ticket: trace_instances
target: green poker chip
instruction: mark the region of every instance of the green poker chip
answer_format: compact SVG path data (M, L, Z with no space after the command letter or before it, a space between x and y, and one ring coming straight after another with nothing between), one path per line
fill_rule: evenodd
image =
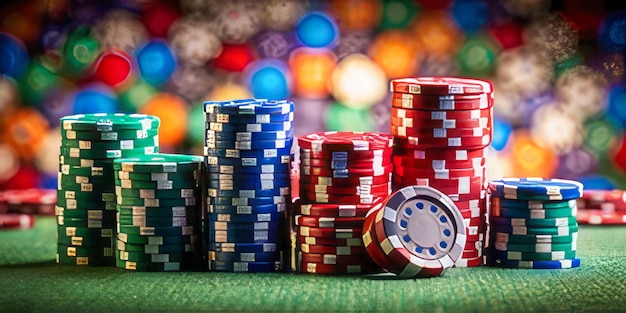
M140 114L108 113L95 113L91 114L79 114L67 116L61 118L61 126L63 130L90 131L109 132L123 130L155 130L159 128L160 124L160 119L155 116Z
M138 130L130 130L108 131L88 131L62 130L62 140L81 140L105 142L127 140L140 140L155 137L159 134L157 129L145 130L142 129Z
M163 173L168 172L178 172L185 171L200 170L203 162L203 157L194 155L172 154L159 154L155 155L146 155L130 158L116 159L113 166L116 171L120 171L139 173L148 173L159 172Z
M200 191L196 187L190 188L184 188L162 189L161 190L153 188L123 188L120 186L115 186L115 192L118 197L129 197L147 199L168 199L185 198L196 197L200 195Z
M63 164L79 165L71 158L96 160L105 159L127 158L140 156L148 154L156 154L159 150L158 145L151 145L149 146L141 147L130 149L113 149L101 150L85 149L65 147L60 147L60 156L65 157Z

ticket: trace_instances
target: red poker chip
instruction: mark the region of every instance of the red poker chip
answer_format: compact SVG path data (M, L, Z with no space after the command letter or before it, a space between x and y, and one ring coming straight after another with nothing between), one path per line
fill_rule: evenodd
M471 177L484 177L486 169L484 166L479 166L474 168L458 169L448 169L438 170L427 168L403 167L397 164L394 168L394 175L398 175L403 177L412 178L426 178L439 179L439 180L456 178Z
M489 82L484 80L449 77L417 77L415 78L404 78L391 80L390 87L392 93L403 93L423 95L459 95L493 93L493 85Z
M412 137L410 136L405 138L395 137L394 140L394 144L399 148L417 149L420 148L456 148L460 149L481 148L487 147L491 142L491 135L486 135L481 137L466 137L444 138Z
M483 254L482 249L480 250L464 250L461 258L471 259L475 258L482 257Z
M410 157L397 155L393 157L393 164L404 167L417 167L421 168L444 169L452 169L473 168L479 166L485 166L486 162L486 157L479 157L461 161L449 160L439 159L441 160L433 159L417 159Z
M577 199L578 209L602 209L607 212L614 211L626 210L626 191L622 190L584 190L581 198Z
M363 160L376 160L380 159L385 160L392 156L392 150L389 146L383 149L344 151L335 151L317 150L305 149L301 147L300 152L300 159L314 159L335 160L339 159L348 161L349 162L359 162Z
M370 168L355 168L337 169L333 169L329 167L316 167L312 166L300 165L300 170L301 176L307 175L322 176L326 176L338 178L345 178L356 175L361 176L380 176L388 174L393 170L393 164L390 163L383 166L376 167Z
M322 217L300 216L295 216L296 225L303 226L322 228L363 228L364 217L354 217L334 218Z
M300 262L299 260L298 264L300 265L300 272L304 273L317 274L335 275L364 274L372 273L378 270L373 264L328 264L308 262Z
M317 193L306 192L300 191L300 196L303 203L321 203L352 204L371 204L375 203L375 200L379 198L386 198L389 194L389 192L355 195L340 195Z
M360 238L361 234L362 228L324 228L316 227L301 226L297 227L298 236L311 237L322 238L335 239L339 239Z
M370 185L361 185L350 187L337 187L324 185L320 185L301 183L300 186L300 192L312 193L316 193L338 195L358 195L381 194L389 194L391 188L390 184Z
M387 257L382 251L374 229L374 223L376 219L376 216L381 209L371 211L369 215L365 218L362 235L363 243L368 254L371 259L377 264L386 270L392 267L391 263Z
M300 244L318 245L333 246L348 246L363 247L363 241L361 237L353 238L327 238L321 237L303 236L297 235L297 242Z
M480 257L470 258L461 258L456 261L454 266L457 267L475 267L483 265L483 258L481 255Z
M470 119L452 119L448 118L443 120L434 120L428 117L420 118L405 118L394 116L390 116L390 127L402 127L408 129L417 129L422 127L429 128L453 129L476 128L493 128L492 116L481 117Z
M348 168L369 169L378 167L382 167L392 163L391 157L385 159L368 159L357 161L333 160L327 159L305 158L300 158L300 165L306 166L319 167L329 167L333 169L344 169Z
M397 174L394 175L394 180L398 179L412 183L414 185L419 185L432 186L435 188L447 188L460 189L477 186L478 188L482 187L483 181L483 177L477 176L467 176L452 178L443 178L413 177L407 177ZM410 179L412 181L406 181Z
M40 215L54 215L54 210L57 200L57 191L54 189L49 189L31 188L29 189L23 189L7 190L0 192L0 212L29 214Z
M311 204L306 204L294 205L296 213L301 215L323 217L364 217L371 209L382 207L383 198L379 198L374 201L374 204L317 204L319 203Z
M493 104L493 93L487 94L487 93L471 95L445 95L441 96L423 95L417 95L405 93L392 93L391 101L392 107L407 109L432 110L463 110L482 109L491 107Z
M484 109L468 110L444 111L432 111L418 110L395 108L395 107L391 109L391 117L395 117L397 122L410 123L407 121L412 120L418 121L424 120L424 122L430 121L459 120L474 120L482 118L492 118L493 113L491 108ZM420 127L421 124L406 125L404 124L394 124L399 126L416 127Z
M454 202L458 209L462 211L467 210L478 210L481 212L486 212L486 198L481 198L483 199L474 199L466 201L454 201Z
M366 254L365 248L361 246L339 246L317 245L312 245L302 243L304 244L300 244L300 251L307 253L329 254L338 255L355 255L361 257L362 260L364 254Z
M476 207L477 208L467 209L459 209L460 212L464 219L471 218L480 217L481 215L481 213L480 208Z
M626 212L617 212L609 213L598 210L578 209L576 217L577 222L581 224L600 225L626 225Z
M478 192L472 192L468 194L460 194L446 193L446 194L452 201L456 203L458 201L464 201L479 200L486 199L486 190L483 189Z
M465 227L472 227L474 226L479 227L483 227L484 225L484 221L483 216L480 216L476 217L464 218L463 220Z
M349 187L361 185L375 185L386 184L391 181L391 173L380 176L351 176L347 178L339 178L326 176L306 175L300 175L300 181L301 183L317 185L325 185L337 187Z
M394 156L411 157L417 160L435 160L458 161L466 161L471 159L485 157L485 149L481 148L475 149L464 149L454 150L445 148L443 149L425 149L413 147L409 148L394 148Z
M311 253L299 252L299 259L304 262L314 263L329 264L339 264L348 265L346 264L359 265L365 264L370 261L361 255L343 255L327 254Z
M34 226L35 220L32 215L24 214L0 214L0 229L29 229Z
M390 129L392 135L399 137L406 137L410 136L417 137L443 138L460 137L480 137L486 135L491 135L492 131L491 127L458 128L447 128L425 127L420 127L416 128L410 127L404 127L391 125Z
M373 132L349 132L344 131L340 132L323 132L313 133L298 137L298 143L299 147L316 151L367 151L383 149L392 147L392 139L391 135Z
M478 197L486 190L481 184L469 184L457 187L450 187L440 186L435 183L431 183L427 184L422 181L418 179L414 179L410 180L401 180L401 185L414 186L429 186L434 188L447 195L474 195Z

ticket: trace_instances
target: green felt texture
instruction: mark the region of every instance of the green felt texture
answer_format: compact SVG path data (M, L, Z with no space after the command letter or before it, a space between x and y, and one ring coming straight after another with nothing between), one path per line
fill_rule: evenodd
M55 233L54 218L38 218L35 229L27 231L0 231L0 257L4 265L11 259L38 262L33 264L0 266L0 312L223 312L244 311L265 312L269 311L300 312L493 312L624 312L626 307L626 227L581 226L578 242L578 254L582 260L582 268L567 270L523 270L482 267L478 268L453 268L438 278L397 280L385 275L350 277L339 277L276 273L266 274L240 274L197 272L171 273L136 273L114 268L96 268L54 264Z

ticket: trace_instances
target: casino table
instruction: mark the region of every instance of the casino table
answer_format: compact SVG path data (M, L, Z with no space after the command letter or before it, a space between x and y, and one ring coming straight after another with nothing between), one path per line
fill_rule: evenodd
M582 260L581 268L564 270L529 270L482 267L449 269L440 277L425 279L397 279L387 274L360 276L328 276L286 273L265 273L255 274L199 272L144 273L112 268L83 267L55 264L56 230L54 217L37 217L34 228L27 230L0 230L0 312L210 312L252 311L257 312L335 312L403 311L409 312L624 312L626 308L626 227L580 225L577 254Z

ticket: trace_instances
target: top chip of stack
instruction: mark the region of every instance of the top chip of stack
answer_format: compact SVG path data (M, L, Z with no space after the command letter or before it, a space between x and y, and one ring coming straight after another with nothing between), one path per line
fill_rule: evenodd
M60 162L58 178L57 205L55 209L58 223L58 262L82 265L114 265L113 238L115 223L115 188L113 168L113 159L125 157L136 157L158 152L158 129L161 123L158 117L139 114L116 114L100 113L72 115L61 118L62 132L62 140L60 150Z
M580 259L576 258L576 248L578 229L576 200L583 195L583 187L581 183L569 180L533 178L507 178L496 180L489 183L489 191L491 195L489 245L487 260L488 265L500 267L546 269L556 269L580 267Z
M148 271L176 271L193 268L199 252L198 241L202 209L200 180L203 161L201 156L167 154L156 154L133 158L115 159L113 167L115 172L117 224L116 253L116 266L127 270Z
M291 181L290 174L293 157L291 150L293 139L293 112L295 108L293 102L284 100L276 101L256 99L243 99L234 101L212 102L204 102L206 117L205 150L207 201L206 221L205 226L207 237L208 262L210 270L238 272L266 272L279 270L281 266L279 249L283 246L280 228L283 222L286 205L291 202Z

